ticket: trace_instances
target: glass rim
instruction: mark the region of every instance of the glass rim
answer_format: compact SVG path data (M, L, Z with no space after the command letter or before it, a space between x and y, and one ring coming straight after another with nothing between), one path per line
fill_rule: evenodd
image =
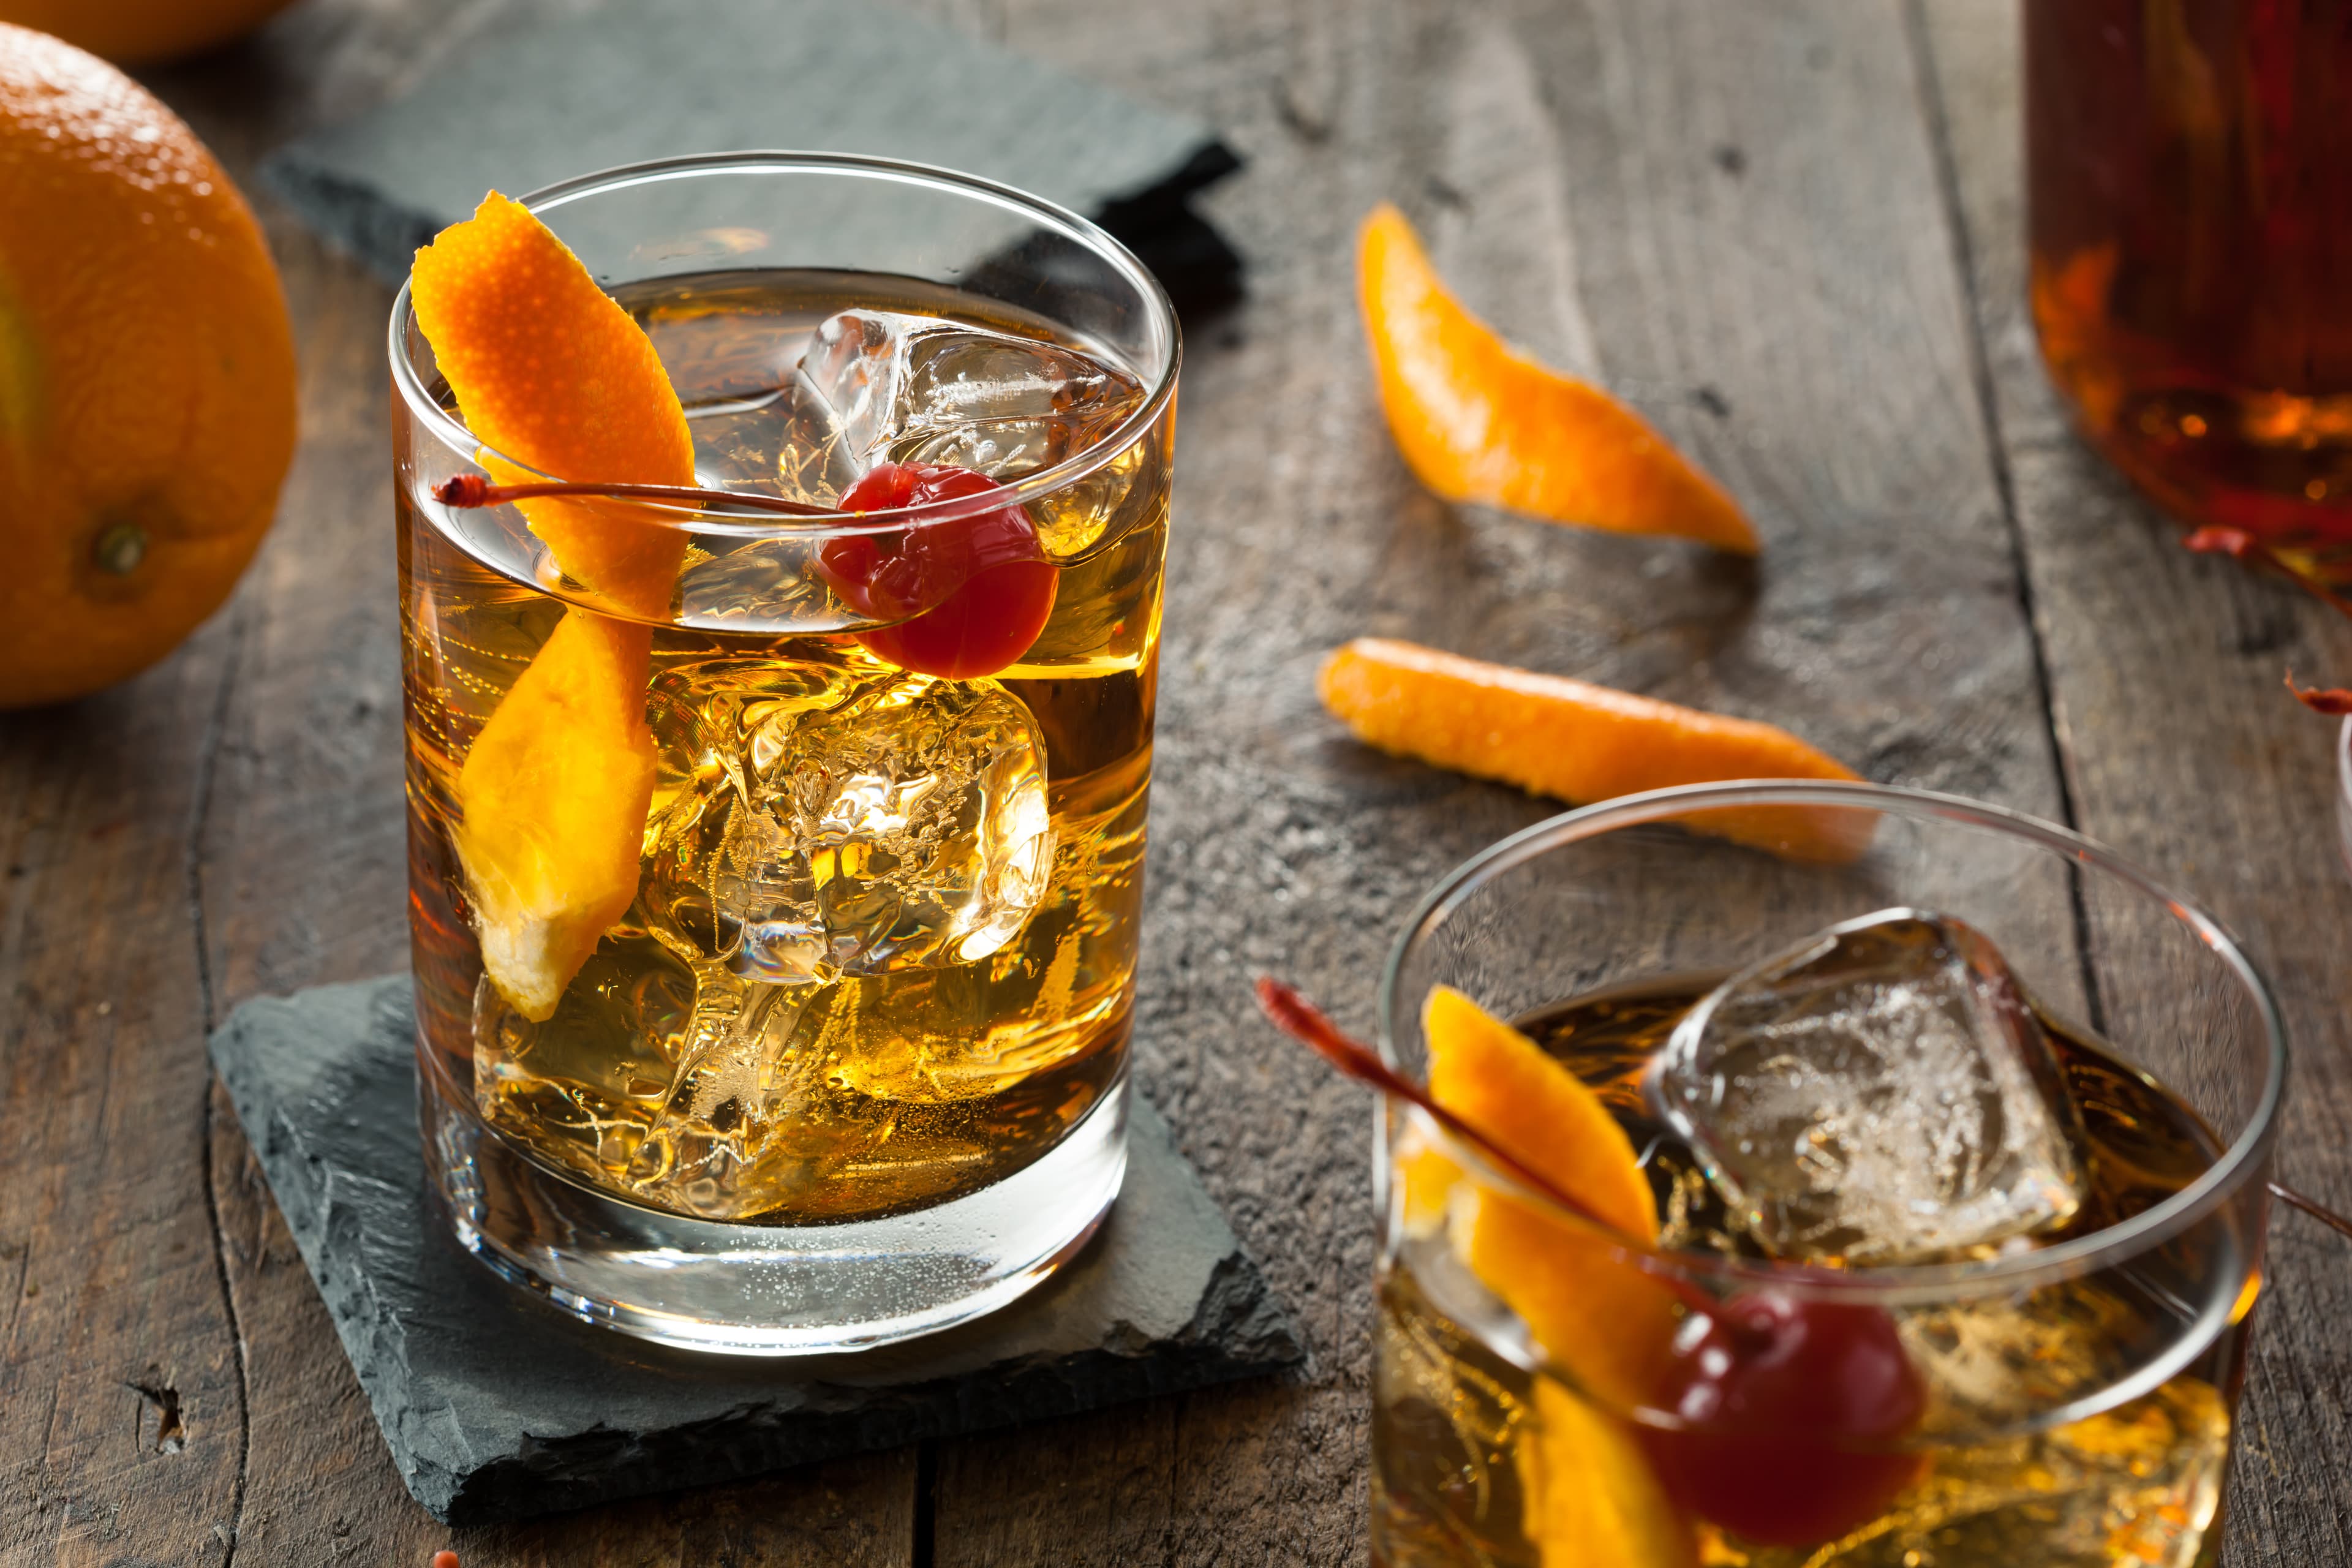
M1063 490L1108 465L1149 433L1174 396L1181 359L1181 330L1172 303L1157 278L1127 247L1094 222L1060 205L999 182L936 165L861 154L784 150L750 150L676 156L617 165L567 178L514 198L536 216L605 193L672 180L725 174L820 174L928 187L1018 213L1092 250L1132 286L1168 347L1167 361L1139 405L1113 429L1065 460L981 493L904 508L792 515L757 509L698 508L635 499L601 501L656 527L749 537L835 537L897 531L996 510ZM484 453L510 467L527 482L562 480L497 451L433 398L405 351L404 340L413 318L410 280L404 278L391 307L387 348L394 385L410 416L466 462L478 468Z
M1758 1286L1897 1305L2033 1287L2075 1277L2161 1244L2206 1217L2257 1176L2273 1142L2288 1066L2288 1044L2281 1013L2268 984L2221 921L2101 842L2063 826L2013 809L1945 793L1859 782L1748 780L1666 787L1620 797L1558 815L1497 841L1460 864L1418 902L1391 950L1379 984L1377 1049L1389 1067L1411 1078L1396 1049L1398 1015L1406 966L1423 938L1488 880L1559 847L1632 826L1678 826L1670 820L1697 810L1751 805L1839 806L1951 822L2008 835L2114 876L2164 906L2230 970L2253 1001L2268 1045L2263 1089L2246 1124L2199 1178L2167 1199L2116 1225L2033 1252L1980 1261L1845 1269L1643 1246L1601 1229L1507 1176L1414 1106L1393 1107L1423 1138L1478 1179L1566 1226L1607 1242L1627 1262L1645 1271L1720 1287Z
M2339 729L2336 749L2340 857L2346 859L2347 871L2352 871L2352 716L2347 716Z

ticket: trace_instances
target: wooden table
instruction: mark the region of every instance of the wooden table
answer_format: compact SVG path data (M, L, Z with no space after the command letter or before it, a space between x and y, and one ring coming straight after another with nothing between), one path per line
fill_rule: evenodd
M0 726L0 1561L12 1564L417 1564L454 1543L470 1568L523 1564L1328 1564L1363 1562L1371 1236L1366 1101L1254 1018L1245 982L1276 968L1366 1024L1377 963L1409 901L1466 852L1548 813L1528 798L1367 754L1318 713L1309 679L1321 651L1355 633L1387 633L1785 722L1879 779L1979 795L2078 824L2197 890L2245 937L2284 995L2299 1058L2282 1141L2284 1173L2337 1205L2352 1205L2352 1077L2339 965L2352 948L2352 891L2333 845L2331 728L2284 697L2280 672L2352 679L2352 629L2286 587L2179 550L2173 532L2074 443L2038 368L2022 304L2014 16L1995 0L932 0L947 20L1218 123L1250 165L1206 204L1251 263L1250 299L1188 343L1138 1070L1242 1235L1305 1321L1316 1360L1294 1383L1245 1385L519 1527L449 1533L408 1500L201 1049L205 1030L245 996L394 970L406 959L383 289L262 202L302 345L303 441L272 541L231 606L164 665L114 692ZM1381 423L1349 289L1352 225L1380 197L1403 203L1471 301L1518 340L1625 393L1740 496L1769 542L1761 567L1441 505L1406 475ZM2283 1217L2243 1418L2230 1561L2303 1565L2352 1558L2346 1363L2352 1254L2310 1225ZM511 7L491 0L308 0L246 45L152 79L238 171L286 136L398 91Z

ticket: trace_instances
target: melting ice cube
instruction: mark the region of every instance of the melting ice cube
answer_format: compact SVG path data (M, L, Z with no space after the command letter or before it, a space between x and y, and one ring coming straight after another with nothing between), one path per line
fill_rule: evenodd
M881 461L941 463L971 468L998 479L1012 479L1059 462L1107 436L1144 400L1144 387L1125 371L1058 345L932 317L874 310L840 311L819 325L799 365L800 395L828 410L843 446L866 468Z
M2063 1224L2079 1205L2079 1164L2068 1134L2074 1117L2052 1048L2014 977L1989 939L1962 921L1897 909L1843 923L1731 976L1687 1014L1655 1062L1651 1088L1663 1113L1699 1154L1710 1178L1763 1247L1779 1256L1879 1265L1922 1261Z
M775 660L716 659L670 671L656 686L658 729L682 725L688 733L664 737L666 756L698 762L692 779L656 816L657 861L642 897L650 918L696 952L750 981L791 984L975 962L995 952L1022 931L1047 889L1055 842L1045 798L1045 742L1027 708L995 681L954 681L905 671L857 654L841 653L834 663L808 662L780 679Z

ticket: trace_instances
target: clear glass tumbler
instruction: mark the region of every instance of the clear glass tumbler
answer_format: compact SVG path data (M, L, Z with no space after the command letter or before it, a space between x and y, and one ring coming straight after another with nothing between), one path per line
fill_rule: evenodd
M682 562L665 613L612 604L567 577L516 505L458 509L434 496L453 477L520 469L469 432L403 291L391 321L420 1103L427 1165L458 1238L494 1269L590 1321L679 1346L763 1355L852 1350L931 1331L994 1309L1035 1284L1084 1243L1119 1188L1179 346L1172 310L1146 268L1093 224L1014 191L944 171L848 156L755 153L667 161L584 176L524 199L646 330L688 412L700 487L742 494L740 505L593 501ZM574 973L553 972L469 868L490 833L524 834L543 882L614 875L627 905ZM552 667L592 634L638 659L646 731L630 712L601 728L548 696ZM566 780L563 819L499 825L467 810L520 771ZM653 780L634 873L574 826L626 814L647 770ZM528 702L539 716L478 747L504 704Z
M1388 1568L1738 1563L1756 1568L1987 1568L2126 1563L2185 1567L2219 1558L2222 1494L2262 1261L2268 1168L2287 1057L2265 982L2215 921L2101 846L2060 827L1980 803L1867 785L1753 783L1657 791L1567 814L1504 841L1464 866L1423 900L1396 948L1381 990L1381 1050L1409 1078L1427 1069L1423 1009L1434 986L1452 986L1520 1026L1599 1094L1660 1189L1661 1243L1636 1247L1517 1184L1416 1110L1389 1105L1377 1155L1383 1217L1373 1432L1372 1558ZM2049 1026L2086 1173L2082 1209L2037 1245L1983 1247L1958 1258L1882 1268L1792 1266L1747 1246L1642 1082L1658 1047L1693 1000L1723 976L1844 921L1904 907L1956 917L1993 939ZM1907 1367L1916 1395L1902 1425L1866 1437L1837 1413L1853 1367ZM1814 858L1784 858L1678 826L1773 822ZM1950 1106L1930 1098L1920 1155ZM1853 1145L1824 1121L1823 1157ZM1737 1371L1742 1333L1760 1357ZM1657 1308L1660 1337L1633 1331Z

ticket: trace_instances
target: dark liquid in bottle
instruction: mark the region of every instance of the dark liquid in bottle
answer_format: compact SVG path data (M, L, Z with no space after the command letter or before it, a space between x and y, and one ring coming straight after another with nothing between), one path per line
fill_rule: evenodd
M2185 521L2238 526L2258 534L2298 567L2339 584L2352 580L2352 0L2026 0L2023 10L2032 307L2046 362L2088 437L2137 483Z

